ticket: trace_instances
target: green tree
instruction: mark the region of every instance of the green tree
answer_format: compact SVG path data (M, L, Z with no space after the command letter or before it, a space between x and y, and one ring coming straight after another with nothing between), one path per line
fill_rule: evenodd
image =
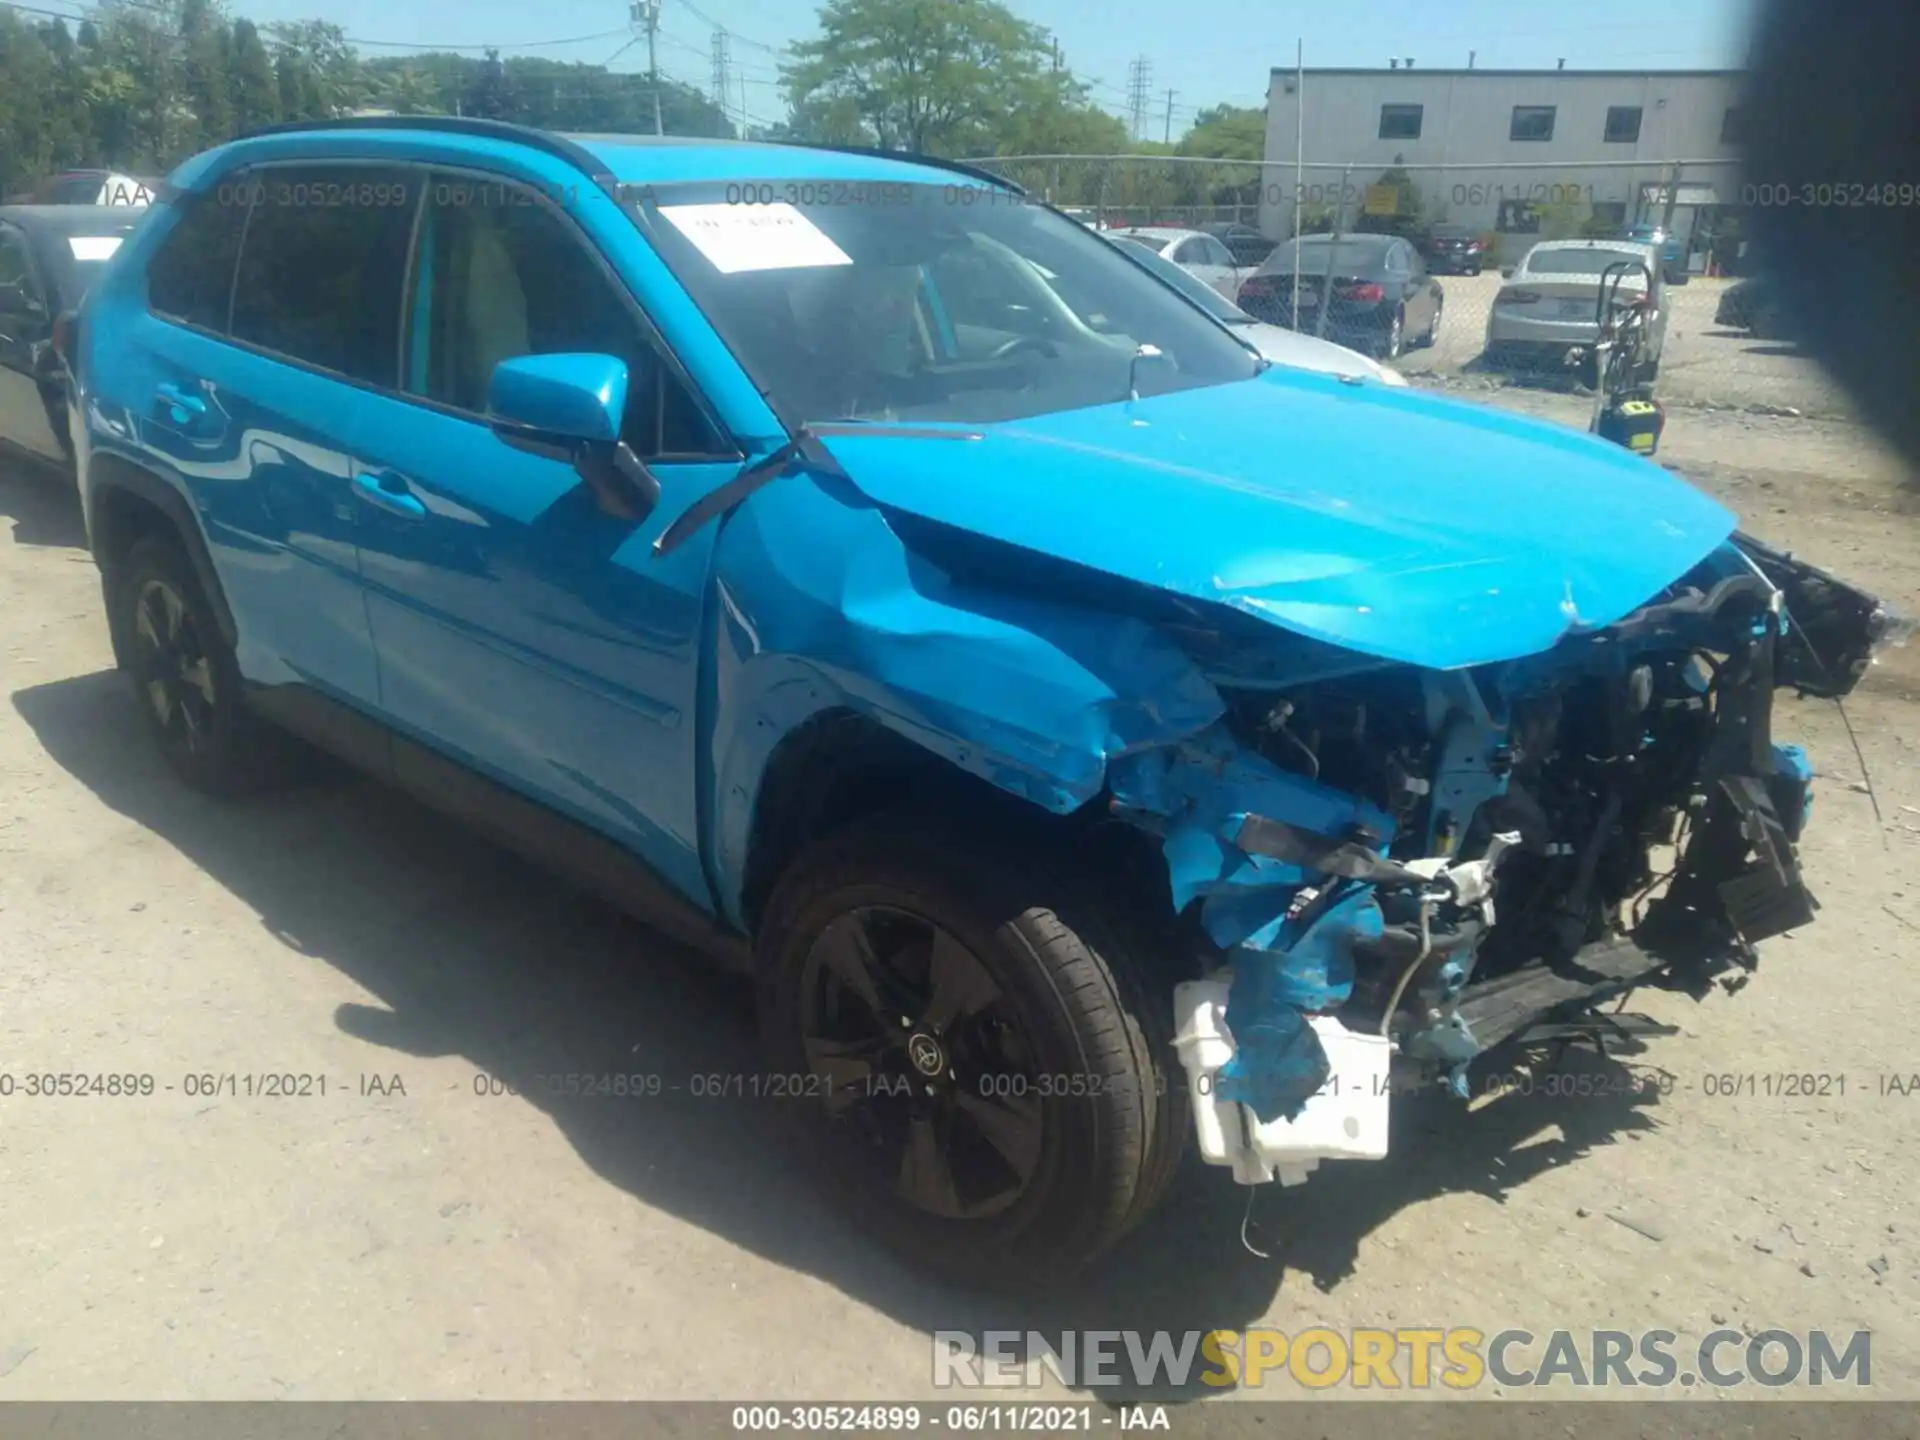
M270 43L279 56L293 56L298 115L287 109L287 86L281 85L282 108L287 118L327 118L367 103L369 86L359 57L348 42L343 28L329 21L307 20L294 22L273 22L267 27Z
M235 133L230 70L230 38L226 21L212 0L182 0L179 21L180 50L179 99L190 113L186 121L185 145L195 150L222 141Z
M819 13L820 35L791 47L795 58L782 72L796 120L834 114L834 101L850 100L864 130L882 147L940 154L978 153L992 146L994 135L1022 103L1032 103L1050 84L1052 50L1045 33L993 0L828 0Z
M492 120L518 119L514 87L497 50L488 49L477 76L464 97L464 113Z
M236 131L241 132L272 123L279 118L279 96L272 63L256 26L249 19L241 18L234 22L232 33L233 62L230 74L232 106Z

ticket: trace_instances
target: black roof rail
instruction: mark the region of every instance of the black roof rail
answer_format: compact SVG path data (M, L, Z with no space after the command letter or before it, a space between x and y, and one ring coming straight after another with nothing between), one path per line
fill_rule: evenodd
M796 141L767 141L759 142L794 148L820 150L893 160L947 170L1005 187L1017 194L1027 194L1025 188L1011 179L966 162L912 152L889 150L876 147Z
M480 118L419 115L354 116L331 119L287 121L252 129L235 138L241 140L270 135L341 130L388 129L411 130L458 134L520 144L562 160L582 172L603 190L614 193L617 182L604 163L585 148L554 132L514 123Z

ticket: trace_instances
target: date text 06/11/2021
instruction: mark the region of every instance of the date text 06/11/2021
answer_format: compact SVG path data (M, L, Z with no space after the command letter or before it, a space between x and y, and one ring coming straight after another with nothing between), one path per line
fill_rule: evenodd
M1169 1431L1173 1428L1165 1405L1135 1404L1114 1407L1052 1403L963 1404L942 1407L911 1404L756 1404L733 1406L731 1420L734 1433L765 1432L819 1433L852 1431L913 1432L924 1430L960 1434L998 1434L1091 1432L1097 1429Z

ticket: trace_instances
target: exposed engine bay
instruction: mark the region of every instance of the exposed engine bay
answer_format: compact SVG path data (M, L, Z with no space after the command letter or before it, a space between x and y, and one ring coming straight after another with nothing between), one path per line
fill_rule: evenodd
M1251 661L1212 637L1186 637L1228 706L1224 720L1183 746L1125 757L1109 775L1115 810L1161 837L1178 910L1196 917L1220 963L1205 980L1178 986L1176 1021L1205 1156L1247 1183L1302 1180L1321 1158L1377 1158L1385 1153L1388 1056L1467 1095L1467 1066L1487 1050L1640 984L1707 993L1716 975L1754 967L1756 943L1812 920L1816 908L1794 851L1811 802L1811 769L1801 749L1772 740L1772 693L1782 685L1837 698L1850 690L1896 624L1871 596L1740 536L1617 624L1573 633L1546 654L1459 671L1431 671L1329 649Z

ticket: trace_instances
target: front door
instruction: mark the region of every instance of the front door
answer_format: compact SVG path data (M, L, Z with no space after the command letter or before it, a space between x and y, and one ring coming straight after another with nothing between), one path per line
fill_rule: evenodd
M49 348L51 341L51 298L31 262L26 236L16 226L0 223L0 438L47 459L63 460L65 452L55 428L56 410L48 404L47 389L56 371Z
M586 236L543 199L488 178L447 171L433 175L416 253L401 396L375 401L384 418L356 477L361 561L381 679L380 709L404 730L488 775L625 843L686 894L710 905L697 850L697 657L713 533L710 525L661 560L649 546L686 500L733 476L740 464L663 352L625 289ZM507 447L484 421L493 366L517 355L571 352L615 354L630 368L625 439L658 475L666 502L639 523L605 514L570 464Z

